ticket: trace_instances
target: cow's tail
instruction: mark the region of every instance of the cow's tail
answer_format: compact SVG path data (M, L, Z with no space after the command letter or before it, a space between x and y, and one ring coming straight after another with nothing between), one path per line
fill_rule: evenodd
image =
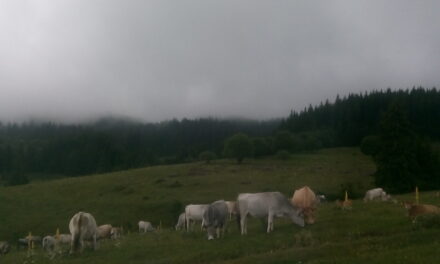
M78 218L77 227L73 235L75 237L71 238L73 239L72 244L73 242L73 250L75 253L78 249L80 245L80 238L81 234L82 220L83 217L82 213L79 213Z

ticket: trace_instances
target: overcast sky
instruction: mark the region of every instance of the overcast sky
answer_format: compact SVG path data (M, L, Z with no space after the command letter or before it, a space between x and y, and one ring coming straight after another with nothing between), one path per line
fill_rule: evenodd
M30 118L42 118L68 122L74 122L106 115L128 116L146 121L157 121L174 118L211 116L222 117L242 117L262 119L287 116L291 110L299 110L310 104L316 104L328 98L333 101L336 95L387 88L406 88L414 86L440 87L440 1L369 0L365 1L314 1L198 0L153 1L69 0L26 1L16 0L0 0L0 120L26 120Z

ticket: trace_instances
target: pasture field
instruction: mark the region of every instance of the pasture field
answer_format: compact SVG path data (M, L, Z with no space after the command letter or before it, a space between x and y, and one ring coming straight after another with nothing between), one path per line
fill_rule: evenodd
M293 155L290 160L282 161L274 159L247 160L241 166L224 159L211 164L197 163L153 167L85 177L63 179L47 182L37 182L24 186L0 188L0 240L14 241L30 232L37 235L53 234L58 226L63 234L68 232L68 223L72 215L80 210L92 213L99 224L121 225L129 232L119 241L102 241L98 251L85 250L82 255L70 256L65 252L51 260L39 247L33 250L33 257L29 259L27 250L17 251L13 242L13 251L5 256L0 256L0 263L123 263L127 264L164 263L301 263L438 263L440 256L440 228L414 225L407 219L405 210L399 204L378 202L364 203L359 199L354 201L352 210L342 211L331 202L325 203L319 207L316 224L301 228L281 219L276 219L274 232L267 235L261 222L255 219L249 219L248 235L240 236L235 220L230 222L225 238L207 242L206 234L200 231L189 233L173 230L177 217L187 203L207 203L219 199L234 200L239 192L280 191L289 196L293 194L294 189L306 185L333 198L342 198L343 189L349 189L353 197L358 197L373 185L371 175L375 169L371 160L354 148L339 148ZM137 234L137 222L142 219L150 221L156 226L161 224L161 230L143 235ZM422 192L420 196L421 202L439 205L440 199L431 192ZM413 193L394 197L400 200L414 200Z

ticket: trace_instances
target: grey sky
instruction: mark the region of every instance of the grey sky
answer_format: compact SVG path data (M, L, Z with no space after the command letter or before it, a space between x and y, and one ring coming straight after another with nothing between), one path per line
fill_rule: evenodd
M211 116L224 117L236 116L254 118L284 117L293 109L298 110L340 94L386 88L406 88L414 86L439 87L440 79L440 1L369 0L365 1L308 1L180 0L171 1L49 0L22 1L16 0L1 0L0 5L0 120L25 120L31 117L52 119L69 122L111 114L128 116L148 121L156 121L174 118Z

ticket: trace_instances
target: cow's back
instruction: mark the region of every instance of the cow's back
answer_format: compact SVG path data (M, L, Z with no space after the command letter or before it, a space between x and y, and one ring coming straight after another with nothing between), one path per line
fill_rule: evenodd
M208 208L209 205L203 204L190 204L185 207L185 214L187 219L196 220L202 220L203 215L204 211Z
M314 192L307 186L305 186L295 191L291 201L293 205L299 208L310 208L315 207L316 203L316 196Z
M267 215L271 211L285 211L285 207L290 205L287 199L284 195L279 192L264 192L262 193L247 193L239 194L237 201L240 214L249 213L254 216L258 217L262 217Z

